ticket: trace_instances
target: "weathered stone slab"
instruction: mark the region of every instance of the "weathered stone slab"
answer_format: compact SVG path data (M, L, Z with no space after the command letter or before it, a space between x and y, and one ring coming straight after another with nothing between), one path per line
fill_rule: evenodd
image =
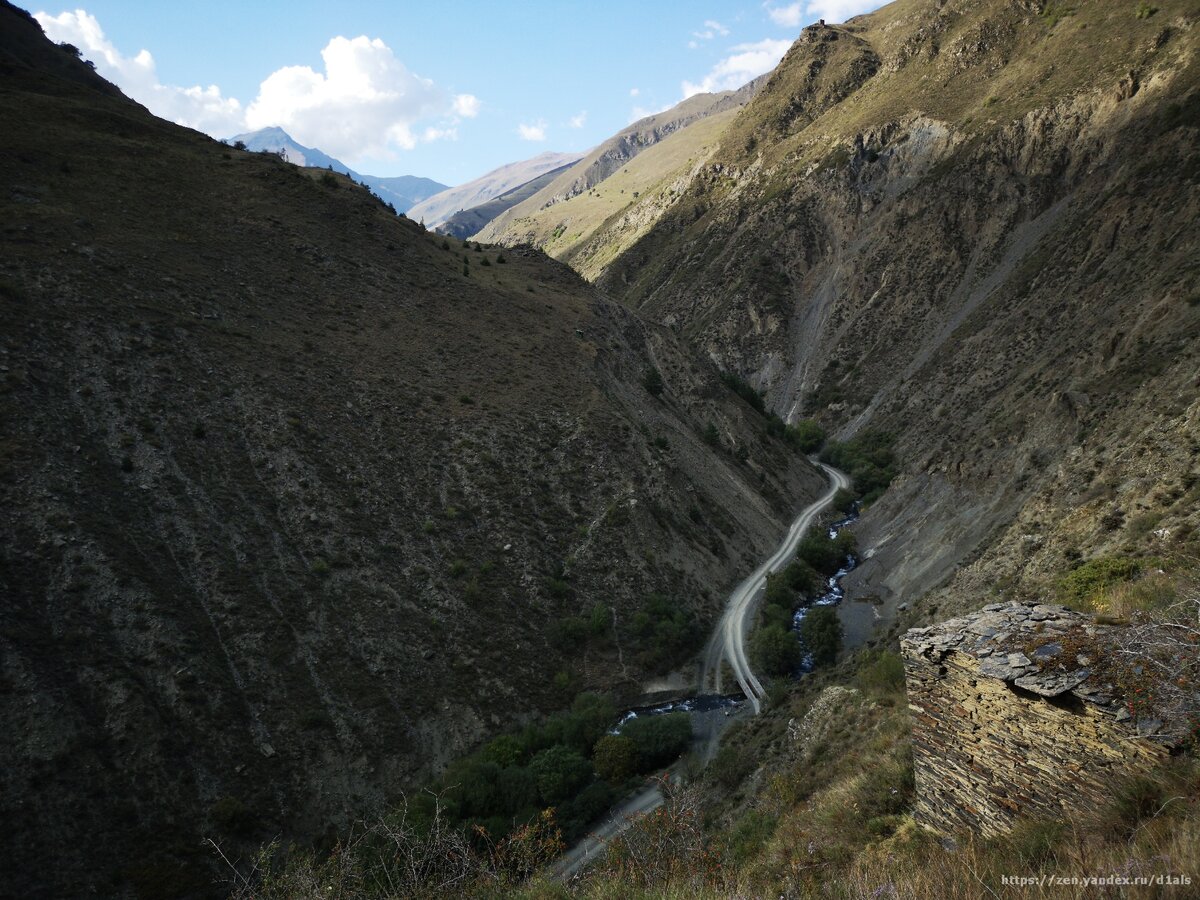
M913 713L913 749L917 789L916 816L925 824L939 830L967 827L990 835L1007 831L1020 816L1057 816L1106 801L1113 784L1126 775L1155 765L1169 753L1154 737L1163 723L1134 721L1112 685L1097 675L1089 655L1065 651L1074 634L1102 641L1110 626L1097 626L1090 617L1051 604L1009 603L988 605L980 613L908 632L902 641L909 705Z

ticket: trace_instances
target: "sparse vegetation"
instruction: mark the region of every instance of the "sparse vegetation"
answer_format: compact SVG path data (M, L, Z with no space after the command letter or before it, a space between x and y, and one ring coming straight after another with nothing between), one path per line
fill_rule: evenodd
M1130 581L1141 572L1142 563L1135 559L1123 557L1102 557L1087 561L1059 579L1057 593L1062 602L1077 608L1095 609L1104 593L1117 585Z
M643 372L642 382L643 386L650 395L656 397L662 395L665 386L663 379L657 368L653 367L649 367Z
M630 629L634 644L640 655L643 664L651 671L662 671L685 658L695 651L703 639L704 633L694 614L671 600L664 594L651 594L631 619Z
M842 628L836 609L831 606L815 606L808 611L801 623L800 634L815 666L828 666L834 663L841 649L842 639Z
M845 471L852 479L854 488L859 494L864 504L870 504L879 498L890 484L896 473L896 461L893 449L894 437L887 432L867 431L846 442L828 442L820 454L822 460Z

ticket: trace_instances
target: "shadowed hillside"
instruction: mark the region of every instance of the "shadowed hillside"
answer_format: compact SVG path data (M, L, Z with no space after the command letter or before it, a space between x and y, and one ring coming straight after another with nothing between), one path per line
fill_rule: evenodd
M786 517L824 484L803 458L763 432L763 420L662 329L647 325L538 252L471 250L398 217L348 178L228 147L155 118L104 83L67 50L47 43L32 20L6 4L0 10L0 222L0 418L2 708L8 726L0 750L4 844L10 849L0 893L30 896L203 891L212 870L201 837L217 836L236 852L276 836L310 841L385 801L503 726L569 702L584 687L638 693L641 680L677 664L691 649L656 645L628 624L651 595L662 594L704 625L739 572L775 541ZM603 626L583 638L560 626L582 616Z

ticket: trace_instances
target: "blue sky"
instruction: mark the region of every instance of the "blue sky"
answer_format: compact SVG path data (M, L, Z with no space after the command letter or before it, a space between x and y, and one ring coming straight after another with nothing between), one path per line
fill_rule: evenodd
M640 116L671 106L690 92L733 88L772 67L802 27L820 17L834 22L882 4L868 0L748 0L744 2L609 0L603 3L527 0L514 4L292 0L288 2L136 2L132 0L75 0L83 6L35 6L31 8L52 39L75 43L103 74L157 114L220 137L272 124L285 128L298 142L322 149L364 173L382 175L416 174L456 185L498 166L542 152L586 150Z

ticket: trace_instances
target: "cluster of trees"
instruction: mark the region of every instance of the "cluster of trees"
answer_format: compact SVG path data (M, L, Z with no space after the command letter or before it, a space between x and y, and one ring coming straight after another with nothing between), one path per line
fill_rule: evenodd
M661 669L687 657L696 650L705 635L699 621L685 609L672 603L665 595L655 593L650 595L630 620L633 642L645 665L650 668Z
M813 530L803 539L792 562L777 572L768 576L761 625L751 637L749 651L756 668L769 676L786 675L800 666L806 648L817 666L834 662L841 646L841 625L832 607L816 607L808 612L800 628L801 645L791 627L794 610L815 598L823 586L825 577L835 574L845 560L856 548L854 536L845 530L832 539L825 531Z
M646 597L640 607L621 627L621 641L628 651L631 647L644 667L661 670L666 669L684 660L697 650L704 637L705 630L693 612L677 604L664 594L653 593ZM579 614L567 616L557 622L553 630L554 639L560 650L568 652L590 641L596 646L613 642L613 620L610 608L598 602L587 616ZM551 591L556 596L569 596L569 586L563 581L551 580ZM562 591L555 594L554 585L561 585Z
M846 472L851 478L864 503L869 504L879 498L890 484L896 473L896 460L893 448L895 440L891 433L880 431L867 431L846 442L831 441L826 444L820 455L822 460Z
M633 719L617 734L607 733L618 713L610 697L591 693L578 694L570 709L543 722L493 739L477 752L450 765L437 788L422 795L432 809L433 797L440 798L443 816L470 833L481 827L491 839L501 839L536 820L543 810L552 807L565 839L570 841L584 834L588 825L614 804L626 779L666 765L688 748L692 728L686 713Z

